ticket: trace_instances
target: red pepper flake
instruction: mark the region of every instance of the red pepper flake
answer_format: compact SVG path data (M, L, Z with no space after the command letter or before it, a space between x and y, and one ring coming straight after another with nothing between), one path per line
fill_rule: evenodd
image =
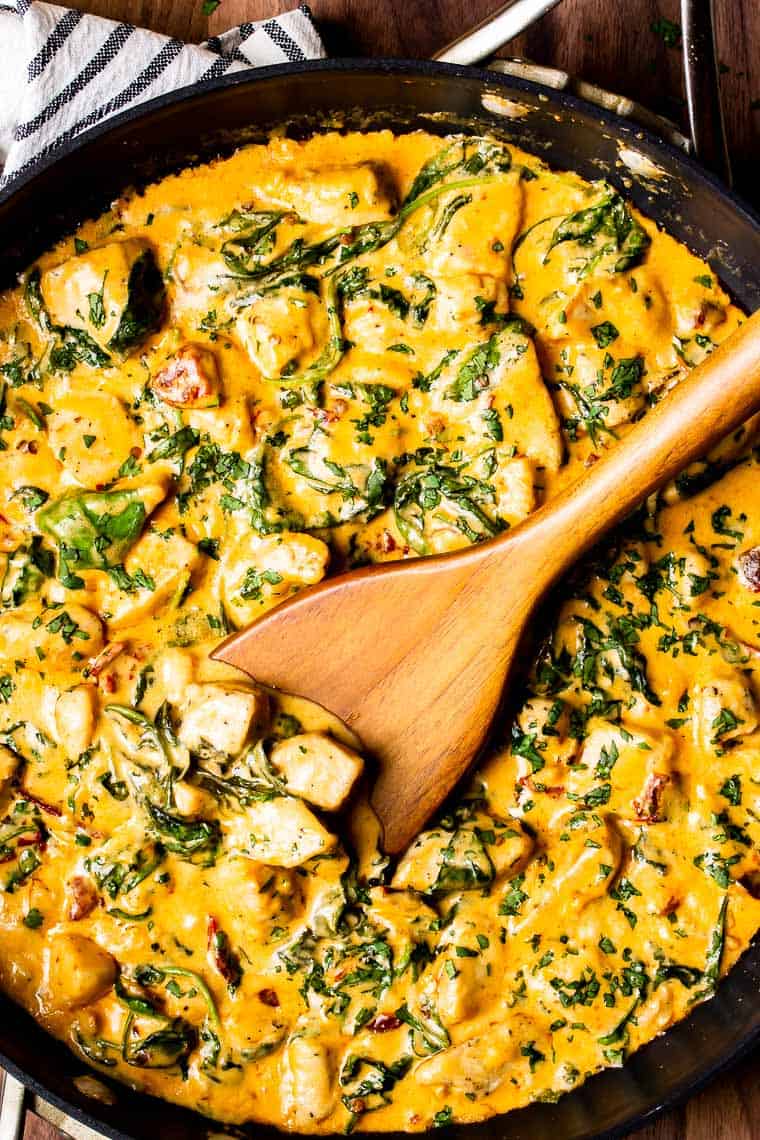
M61 809L28 792L26 789L22 788L20 792L24 799L36 804L43 812L60 818L63 814Z
M263 988L258 993L258 997L261 1002L266 1005L274 1008L279 1007L280 1002L276 991L270 988Z
M228 989L231 994L237 990L242 976L242 969L238 959L230 947L229 940L225 932L221 930L215 917L209 916L207 922L208 949L215 967L227 984Z
M368 1023L368 1028L374 1032L385 1033L397 1029L403 1024L394 1014L383 1014L381 1013Z
M662 800L664 789L670 781L670 776L666 774L650 773L646 781L640 797L634 798L633 805L636 821L651 823L657 822L661 820Z
M98 655L90 659L84 671L84 676L92 676L96 677L121 654L125 647L125 643L117 642L109 642Z

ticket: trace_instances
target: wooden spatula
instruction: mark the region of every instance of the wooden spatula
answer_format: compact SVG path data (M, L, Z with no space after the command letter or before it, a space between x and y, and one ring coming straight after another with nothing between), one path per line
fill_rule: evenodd
M548 589L585 552L647 496L760 409L760 311L737 330L579 480L506 535L454 554L359 569L304 591L221 643L212 656L239 668L265 684L312 699L346 721L380 765L371 800L384 829L384 848L393 855L404 849L466 771L484 743L499 706L517 645Z

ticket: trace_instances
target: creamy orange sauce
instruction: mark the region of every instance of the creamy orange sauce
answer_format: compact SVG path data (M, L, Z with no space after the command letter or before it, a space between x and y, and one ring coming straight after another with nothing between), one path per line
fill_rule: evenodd
M264 1121L301 1132L423 1128L478 1119L565 1092L666 1029L711 994L760 926L760 727L760 533L754 422L672 483L564 587L514 720L469 787L394 866L380 854L361 752L324 713L267 693L207 657L221 637L302 587L354 564L456 549L511 527L583 470L741 321L709 267L629 207L609 186L550 171L537 159L498 142L376 132L256 145L123 198L41 259L0 302L0 985L94 1069L227 1122Z

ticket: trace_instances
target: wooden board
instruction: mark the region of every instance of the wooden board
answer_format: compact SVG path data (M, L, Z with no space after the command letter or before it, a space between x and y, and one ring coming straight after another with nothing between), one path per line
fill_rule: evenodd
M650 27L658 18L678 19L678 0L563 0L562 4L499 54L518 55L561 68L614 91L631 97L685 125L679 52L669 47ZM311 6L330 54L426 58L493 10L499 0L311 0ZM760 4L757 0L724 0L716 6L719 55L723 66L722 89L737 190L760 208L760 182L757 178L760 140ZM760 1058L757 1054L684 1105L636 1134L636 1140L760 1140ZM201 0L68 0L74 6L117 19L126 20L184 39L197 41L239 22L272 16L287 6L277 0L224 0L210 17L203 16ZM61 1133L29 1113L24 1140L59 1140Z

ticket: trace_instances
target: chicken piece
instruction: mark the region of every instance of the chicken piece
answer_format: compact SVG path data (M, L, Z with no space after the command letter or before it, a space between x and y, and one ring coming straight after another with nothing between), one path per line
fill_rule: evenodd
M49 444L55 455L60 456L66 470L82 487L93 488L109 483L116 478L123 463L132 455L142 453L143 436L124 403L116 397L103 392L86 392L79 390L60 396L46 420Z
M391 884L394 889L410 889L424 894L482 888L491 882L494 876L493 866L482 842L474 829L462 828L453 832L435 828L421 834L408 849L400 860Z
M242 751L254 729L264 725L268 719L269 705L267 694L260 690L209 683L189 685L186 690L182 718L178 733L181 743L192 751L202 751L204 746L233 757Z
M484 314L487 310L502 314L509 311L508 288L503 280L479 274L463 274L452 277L438 277L435 282L436 292L431 307L429 322L431 327L446 333L460 333L467 332L469 340L474 341L482 336Z
M68 900L67 907L67 918L71 921L79 921L88 916L98 904L99 896L96 884L89 876L81 875L75 875L68 881L66 891Z
M213 814L215 803L212 795L196 785L184 780L180 780L173 783L174 804L178 814L188 818L197 818Z
M303 902L302 878L296 870L269 866L246 857L234 857L221 860L208 873L212 882L212 889L227 900L233 920L245 929L264 930L269 923L282 925L291 921L300 912Z
M295 587L315 584L325 576L330 554L329 549L324 542L308 534L285 531L261 537L251 532L229 547L222 561L222 586L226 610L238 625L247 624L282 598L292 593Z
M84 660L99 653L103 646L103 628L100 619L88 609L75 603L43 610L36 603L28 603L5 616L0 624L0 659L27 661L32 660L37 668L39 661L45 661L47 669L80 670Z
M758 726L757 707L754 695L744 678L737 670L729 676L717 677L706 683L696 686L692 698L694 717L693 723L696 742L707 751L719 749L754 731Z
M585 740L577 764L570 765L564 776L565 789L580 804L589 804L601 811L611 810L624 819L659 821L667 811L665 792L671 783L677 739L665 729L651 732L629 726L622 727L599 720Z
M216 358L212 352L196 345L186 344L151 378L149 385L152 391L165 403L177 408L200 409L218 406L220 399L220 383Z
M493 483L496 494L495 510L498 517L513 525L523 520L536 508L536 498L533 463L527 458L515 458L501 463L493 475Z
M235 854L245 855L258 862L286 868L301 866L313 857L331 850L337 843L336 837L325 829L318 819L301 800L288 796L280 796L268 801L252 803L243 811L223 823L227 845Z
M137 348L160 323L164 302L164 283L152 251L146 243L138 238L112 242L70 258L60 265L45 271L40 280L42 297L54 324L80 330L105 351L122 357Z
M317 356L328 337L327 316L320 298L309 292L293 287L283 287L275 293L255 298L250 306L236 319L235 332L251 360L266 379L278 380L286 369L301 370Z
M416 211L400 234L399 243L411 252L417 248L423 268L435 277L458 277L462 275L484 275L508 282L511 271L509 254L518 230L522 214L523 189L519 171L515 169L505 174L494 183L470 188L464 197L454 189L441 195L431 207Z
M483 337L481 343L461 352L447 362L427 393L409 393L409 408L421 416L438 413L446 425L446 432L451 439L460 440L464 431L480 449L484 440L494 440L494 431L501 435L503 446L514 449L508 453L531 460L534 467L557 471L562 463L563 445L560 426L551 396L543 379L533 342L520 328L507 324L504 328Z
M193 571L201 562L201 554L196 546L176 531L164 532L150 528L132 545L124 561L125 576L114 573L104 582L99 607L107 620L110 630L116 631L137 623L154 613L172 599L181 595L190 580Z
M289 1129L306 1130L323 1120L331 1113L336 1101L336 1093L332 1060L328 1047L316 1038L297 1031L291 1038L286 1047L283 1059L281 1094L282 1110Z
M178 648L170 648L163 651L155 662L155 672L156 682L161 688L166 697L172 704L179 705L184 702L188 690L192 684L195 670L193 658L189 653Z
M78 686L59 695L55 704L54 718L57 741L71 759L76 759L89 748L93 738L97 708L97 690L93 684Z
M173 258L172 271L172 278L176 285L178 300L183 310L194 309L206 316L209 312L216 312L219 304L220 294L229 289L231 282L229 270L221 255L189 240L179 245Z
M535 848L535 841L518 820L511 820L493 829L496 841L487 844L486 849L497 878L504 877L510 878L522 871L529 861Z
M113 984L117 973L117 964L113 957L90 938L74 933L60 933L53 936L44 952L43 987L45 1003L50 1011L71 1009L90 1004L105 994Z
M680 603L687 607L698 597L712 587L718 576L715 566L716 561L695 550L687 550L670 559L667 568L668 581Z
M298 734L280 742L274 748L270 757L272 765L281 772L285 779L289 792L327 811L337 811L348 797L363 768L363 759L354 751L328 736L318 733Z
M447 1049L420 1064L415 1073L415 1078L420 1084L445 1089L453 1089L467 1095L478 1096L492 1091L502 1083L511 1067L517 1062L520 1056L520 1041L510 1028L503 1023L495 1023L488 1026L488 1031Z
M333 227L337 225L356 226L370 221L388 219L396 203L396 194L390 171L377 163L363 162L355 165L322 165L318 169L288 168L276 170L262 181L261 190L276 203L292 208L302 217L314 222L327 224Z

